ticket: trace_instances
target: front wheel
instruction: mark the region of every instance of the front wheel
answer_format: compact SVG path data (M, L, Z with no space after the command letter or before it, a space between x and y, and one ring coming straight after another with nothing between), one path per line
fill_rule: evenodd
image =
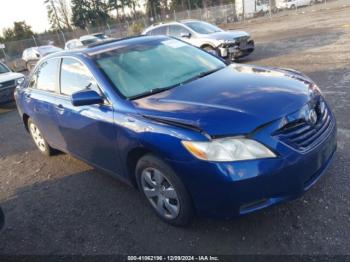
M40 130L36 124L30 119L28 119L28 128L31 135L39 151L45 155L50 156L52 155L54 150L51 148L43 136Z
M147 200L147 201L158 216L164 221L172 225L179 226L185 226L189 224L193 216L193 209L191 199L185 187L179 178L170 167L158 158L152 155L146 155L139 160L136 167L136 173L138 186L143 195Z

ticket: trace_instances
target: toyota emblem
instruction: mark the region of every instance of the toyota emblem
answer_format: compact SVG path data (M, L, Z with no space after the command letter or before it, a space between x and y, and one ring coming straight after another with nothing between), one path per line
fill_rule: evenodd
M307 119L307 120L310 124L314 125L316 124L318 119L317 118L317 114L315 110L313 109L311 109L308 114Z

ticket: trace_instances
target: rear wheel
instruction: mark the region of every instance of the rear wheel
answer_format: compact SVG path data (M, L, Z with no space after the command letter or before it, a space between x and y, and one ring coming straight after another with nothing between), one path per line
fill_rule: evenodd
M40 130L36 124L30 119L28 119L28 128L31 135L39 151L45 155L49 156L53 155L54 151L49 145L43 136Z
M146 155L138 161L136 169L137 182L140 190L147 201L155 212L163 221L176 226L185 226L189 224L193 216L193 211L191 199L185 187L181 181L168 165L158 158L152 155Z

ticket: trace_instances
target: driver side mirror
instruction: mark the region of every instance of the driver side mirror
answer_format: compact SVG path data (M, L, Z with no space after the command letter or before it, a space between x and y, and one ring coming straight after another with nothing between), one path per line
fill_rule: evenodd
M189 32L187 33L181 33L180 37L181 36L183 38L191 38L191 33Z
M103 97L95 91L91 90L83 90L72 94L71 97L71 101L74 106L80 106L98 104L102 104L104 101Z

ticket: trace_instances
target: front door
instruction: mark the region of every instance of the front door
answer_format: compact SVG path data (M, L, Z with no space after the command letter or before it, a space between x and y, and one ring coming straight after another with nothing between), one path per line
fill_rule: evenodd
M99 105L78 106L73 106L71 102L71 95L75 92L87 89L92 89L103 95L92 75L85 65L73 58L64 58L61 65L60 86L60 93L61 95L57 111L57 115L59 124L59 129L65 141L65 149L69 152L86 161L103 169L116 173L120 173L120 165L119 156L117 151L116 130L113 119L113 107L107 103Z

